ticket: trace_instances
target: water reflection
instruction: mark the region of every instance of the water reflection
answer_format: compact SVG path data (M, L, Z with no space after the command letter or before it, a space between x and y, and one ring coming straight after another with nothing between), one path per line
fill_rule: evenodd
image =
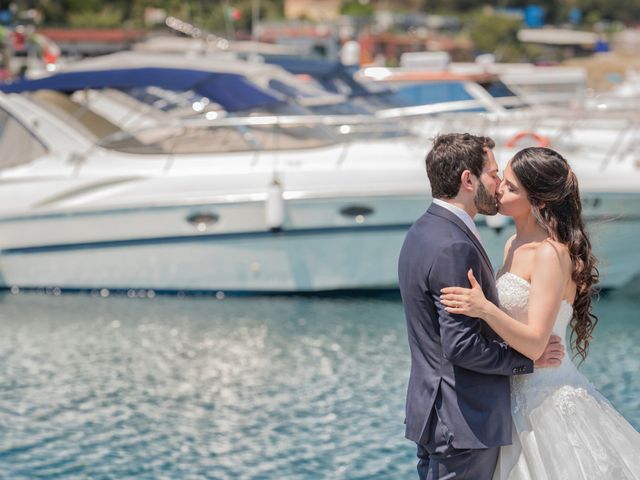
M403 478L414 473L414 447L403 438L404 389L408 372L408 357L402 308L397 298L383 299L278 297L274 298L174 298L134 299L123 297L5 295L0 300L0 368L3 373L0 389L0 476L7 478L42 476L193 478ZM597 307L602 318L585 371L637 428L640 386L630 379L640 368L640 334L635 326L636 303L613 298Z

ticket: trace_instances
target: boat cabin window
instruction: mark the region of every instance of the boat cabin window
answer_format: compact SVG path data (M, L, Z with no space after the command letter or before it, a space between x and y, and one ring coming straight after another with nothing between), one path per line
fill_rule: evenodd
M512 97L516 95L507 85L500 81L492 81L490 82L481 82L480 85L486 90L494 97Z
M502 81L496 80L485 82L480 82L480 85L503 107L509 109L522 107L526 106L526 102L506 85Z
M0 169L5 169L28 164L46 154L47 151L45 147L27 128L2 108L0 108Z
M460 82L429 82L427 83L420 83L398 86L396 94L405 100L409 105L414 106L439 103L471 100L475 99L465 88L464 84Z

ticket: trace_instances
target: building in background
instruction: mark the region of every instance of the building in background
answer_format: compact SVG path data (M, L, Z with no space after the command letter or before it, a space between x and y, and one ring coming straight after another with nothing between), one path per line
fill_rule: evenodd
M299 19L305 19L315 21L332 21L337 19L340 14L340 8L342 4L342 0L285 0L284 5L284 13L286 18L294 20Z

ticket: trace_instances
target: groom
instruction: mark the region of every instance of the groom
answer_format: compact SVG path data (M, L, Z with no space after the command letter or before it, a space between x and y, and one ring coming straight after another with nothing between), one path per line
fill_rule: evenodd
M399 282L406 317L411 355L411 366L406 405L406 437L418 444L418 472L421 480L451 479L490 480L496 465L500 446L511 444L510 376L531 373L534 362L509 347L482 320L447 313L439 300L441 287L468 284L467 271L472 269L487 299L498 304L494 273L473 219L476 214L495 215L498 209L496 191L499 184L498 167L492 151L494 140L467 134L448 134L437 137L425 161L434 201L425 214L416 221L407 234L399 258ZM535 363L537 367L558 365L564 353L557 337L551 340L542 358Z

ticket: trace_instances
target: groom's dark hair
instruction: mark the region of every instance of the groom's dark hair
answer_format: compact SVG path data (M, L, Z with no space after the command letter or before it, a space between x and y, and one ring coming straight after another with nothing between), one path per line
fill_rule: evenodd
M463 171L468 170L479 178L487 158L485 150L494 148L495 143L491 138L476 136L466 133L450 133L437 136L434 140L432 148L426 156L426 167L433 198L440 198L449 199L454 197L458 194L460 187L460 178Z

